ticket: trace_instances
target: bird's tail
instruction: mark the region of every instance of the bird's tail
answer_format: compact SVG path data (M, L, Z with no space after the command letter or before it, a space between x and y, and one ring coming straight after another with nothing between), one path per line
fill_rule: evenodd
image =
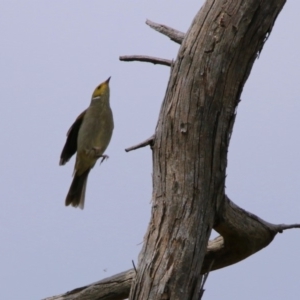
M89 169L80 175L79 175L75 172L73 180L66 198L65 204L66 206L71 205L74 207L80 207L82 210L84 207L85 193L87 181L88 176L90 169Z

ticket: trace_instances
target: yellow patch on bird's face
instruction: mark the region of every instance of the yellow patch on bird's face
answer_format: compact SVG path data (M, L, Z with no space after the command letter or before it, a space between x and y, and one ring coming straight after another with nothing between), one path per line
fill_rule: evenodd
M92 98L101 96L106 93L107 93L107 92L109 88L109 86L107 82L103 82L105 83L102 83L95 89L93 93Z

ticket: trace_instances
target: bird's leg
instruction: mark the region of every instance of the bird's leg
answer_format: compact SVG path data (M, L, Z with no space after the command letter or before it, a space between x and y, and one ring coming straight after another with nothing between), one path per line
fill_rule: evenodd
M97 159L101 157L102 158L100 162L100 164L106 159L110 158L109 157L108 155L102 154L102 150L101 148L93 147L92 149L94 153L94 155Z

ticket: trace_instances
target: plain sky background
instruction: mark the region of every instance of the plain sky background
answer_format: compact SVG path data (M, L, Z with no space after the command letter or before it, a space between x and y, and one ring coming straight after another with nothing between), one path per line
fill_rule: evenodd
M33 300L55 295L118 273L132 267L131 259L136 261L150 217L152 157L149 147L128 153L123 149L144 140L153 134L170 72L168 67L136 62L119 62L119 55L140 54L175 59L179 46L144 24L146 19L165 24L185 32L203 2L178 0L168 1L75 1L9 1L1 0L0 7L1 45L0 50L1 147L0 270L0 300ZM271 35L253 69L243 92L229 150L229 162L227 172L227 194L238 205L272 223L300 223L300 185L299 130L300 126L299 39L299 1L288 1L278 18ZM296 229L277 235L271 245L239 264L211 273L206 284L205 300L222 299L274 299L300 300L300 231ZM66 132L79 113L89 105L91 95L95 87L111 75L111 105L114 113L115 131L107 153L111 158L90 172L84 211L64 206L64 200L72 179L74 157L64 168L58 165L60 153L65 142Z

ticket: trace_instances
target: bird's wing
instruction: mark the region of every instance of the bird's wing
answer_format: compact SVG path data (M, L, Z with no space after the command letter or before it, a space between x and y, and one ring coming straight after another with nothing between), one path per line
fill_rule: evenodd
M76 153L77 149L77 139L78 133L84 117L86 110L84 110L77 118L70 128L67 133L67 139L61 154L60 159L59 165L63 165L68 162L71 157Z

